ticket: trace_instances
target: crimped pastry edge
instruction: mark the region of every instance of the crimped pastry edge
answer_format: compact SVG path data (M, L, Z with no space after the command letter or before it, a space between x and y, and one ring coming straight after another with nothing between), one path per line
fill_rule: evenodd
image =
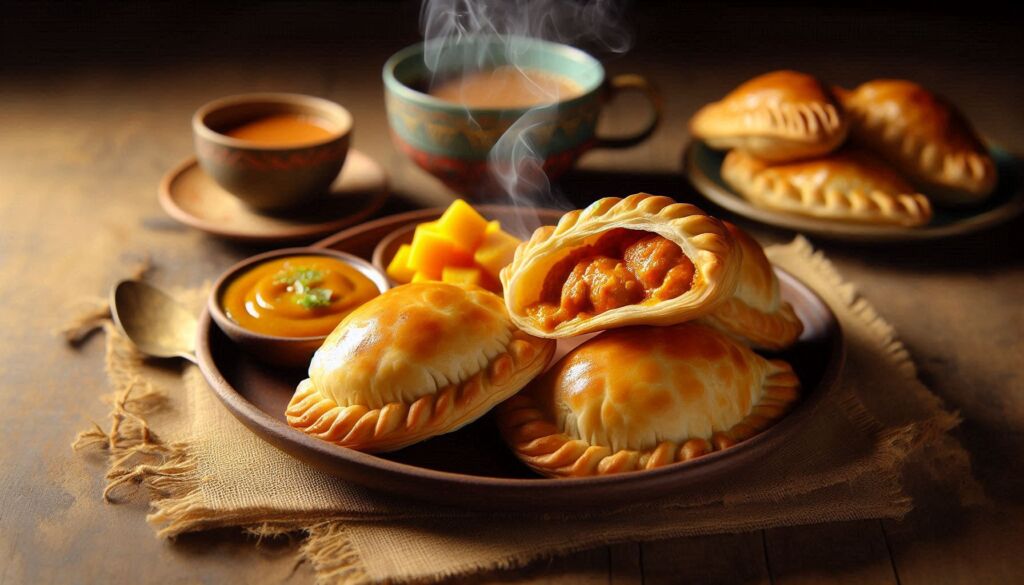
M769 350L781 350L795 343L803 331L803 325L791 304L783 301L775 312L769 313L756 309L740 299L733 297L721 305L712 313L697 320L733 337L750 344L757 348Z
M522 271L530 267L530 261L565 248L551 243L553 237L570 235L582 225L620 222L624 217L642 219L646 216L657 216L682 233L687 243L682 250L701 273L704 283L704 296L702 310L691 310L680 322L710 311L732 293L737 281L741 259L741 252L722 222L690 204L680 203L666 196L637 193L624 198L608 197L597 200L584 209L567 212L555 226L543 226L534 231L531 238L517 246L512 263L501 270L500 277L505 292L504 298L510 317L515 325L530 334L541 337L554 338L580 334L625 325L642 324L646 321L633 319L620 323L614 318L630 306L609 310L589 318L582 322L575 318L561 323L551 331L535 326L532 319L520 311L526 308L515 306L516 279L524 277ZM669 303L691 296L693 289L677 297L660 303ZM665 325L672 323L662 319L655 323ZM698 254L686 249L691 245ZM610 227L630 227L620 225Z
M780 360L766 360L771 369L763 381L765 387L761 399L742 420L728 430L715 432L710 439L692 438L682 441L663 441L650 449L636 450L623 449L613 453L609 447L591 444L586 440L568 436L528 392L518 394L501 405L497 412L498 425L506 442L521 461L542 475L555 478L601 475L651 469L673 463L691 460L711 452L729 448L764 431L785 415L799 398L799 380L788 363Z
M988 152L971 150L954 150L941 143L929 140L915 131L913 126L893 121L885 113L876 113L870 108L847 105L847 110L854 125L859 124L864 129L857 134L871 133L861 138L915 181L927 187L930 195L947 205L963 205L982 201L994 190L998 177L994 161ZM847 100L854 101L852 95L847 95Z
M691 133L702 140L711 141L722 138L747 137L769 137L809 143L830 143L837 135L844 138L848 126L844 116L844 111L831 102L813 101L765 104L752 108L736 108L724 101L717 101L700 108L691 120L690 127Z
M821 188L803 189L780 177L775 182L764 176L771 173L771 167L758 171L741 162L737 162L737 157L746 155L730 150L722 164L721 170L722 178L747 199L760 206L819 218L870 223L895 224L910 227L926 225L933 215L929 199L921 194L894 194L881 191L864 192L860 190L843 191Z
M378 409L371 409L363 405L340 406L332 399L321 394L307 377L299 384L286 410L286 418L289 425L310 435L339 446L369 452L383 452L396 450L434 436L454 431L477 419L494 405L518 391L545 368L555 351L555 342L534 337L515 329L506 351L491 359L486 367L458 383L449 385L432 394L423 396L411 403L391 402ZM458 409L465 409L455 420L449 416Z

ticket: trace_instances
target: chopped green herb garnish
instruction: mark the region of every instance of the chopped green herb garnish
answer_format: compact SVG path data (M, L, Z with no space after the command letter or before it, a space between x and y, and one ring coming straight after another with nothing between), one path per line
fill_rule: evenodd
M291 287L295 287L296 292L301 292L322 281L324 277L323 271L316 269L304 267L296 267L283 269L276 274L274 278L274 283L279 284L286 284Z
M306 309L312 309L328 306L332 297L332 293L331 289L323 288L311 288L300 291L296 291L295 302Z

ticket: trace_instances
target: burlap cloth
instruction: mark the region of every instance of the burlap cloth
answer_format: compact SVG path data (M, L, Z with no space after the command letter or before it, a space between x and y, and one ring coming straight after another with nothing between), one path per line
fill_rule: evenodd
M148 488L154 510L147 518L161 538L214 527L239 526L264 534L300 530L307 535L300 552L323 582L429 581L490 569L521 566L535 559L606 544L689 535L745 531L783 525L902 516L912 508L911 484L932 489L939 482L967 498L977 494L966 453L947 432L959 421L916 378L914 365L891 327L835 271L830 263L801 237L790 244L768 248L769 258L817 291L837 314L849 346L839 390L831 394L796 436L768 456L728 477L698 485L663 500L573 515L483 514L385 497L320 473L268 445L242 426L217 401L194 365L175 372L148 366L112 326L102 310L67 333L78 337L91 326L103 326L107 335L106 365L114 389L111 427L82 432L75 448L97 447L110 450L106 498L113 501L134 485ZM178 291L178 296L202 302L198 291Z

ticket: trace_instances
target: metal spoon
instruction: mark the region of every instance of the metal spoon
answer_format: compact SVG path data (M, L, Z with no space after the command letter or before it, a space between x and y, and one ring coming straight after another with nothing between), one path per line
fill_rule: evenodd
M124 280L115 285L110 294L110 304L114 322L120 331L142 352L150 356L162 358L180 357L197 364L195 353L195 341L198 322L194 315L161 290L143 282L134 280Z

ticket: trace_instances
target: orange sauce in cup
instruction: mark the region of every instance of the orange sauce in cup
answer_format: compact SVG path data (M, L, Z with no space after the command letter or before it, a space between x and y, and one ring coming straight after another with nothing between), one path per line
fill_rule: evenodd
M238 277L227 286L220 303L230 319L253 332L282 337L311 337L329 334L352 310L380 294L376 285L355 268L340 260L325 256L308 255L278 258L259 264Z
M336 135L321 121L310 117L288 114L279 114L256 119L231 129L226 134L231 137L265 146L273 146L286 147L314 143L329 139Z

